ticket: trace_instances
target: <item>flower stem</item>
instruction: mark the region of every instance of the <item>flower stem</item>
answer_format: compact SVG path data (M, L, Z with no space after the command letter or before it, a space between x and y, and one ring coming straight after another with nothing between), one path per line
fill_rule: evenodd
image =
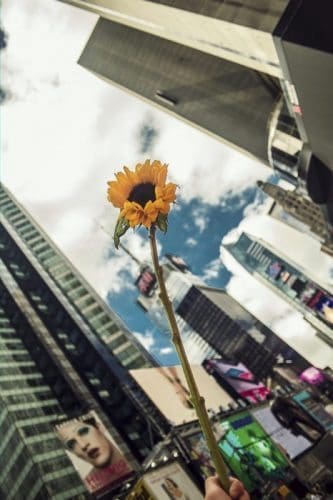
M205 405L204 399L199 393L197 385L189 362L185 351L171 303L167 292L162 269L159 263L155 237L156 229L152 224L149 235L152 259L160 290L160 298L164 307L168 320L170 329L172 334L172 339L182 366L187 383L190 391L192 404L196 411L201 428L205 438L218 476L221 484L225 491L229 491L230 484L227 469L217 445L212 429L211 424Z

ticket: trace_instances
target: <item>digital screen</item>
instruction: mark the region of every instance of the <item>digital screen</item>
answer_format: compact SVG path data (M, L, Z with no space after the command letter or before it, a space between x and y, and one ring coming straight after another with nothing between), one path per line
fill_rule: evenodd
M191 454L192 464L194 463L199 469L200 473L203 478L206 478L210 476L215 475L215 468L213 463L211 457L205 438L201 432L197 432L184 437Z
M313 297L309 300L307 304L309 308L314 309L318 308L317 307L317 305L324 296L323 292L319 290L318 290Z
M315 400L312 396L308 391L304 390L294 396L293 395L293 400L304 410L316 421L326 430L333 429L333 415L329 413L321 403Z
M213 368L234 391L244 399L252 403L266 400L270 392L262 383L256 380L252 372L242 363L232 364L224 362L220 360L210 360L206 363L208 368Z
M275 262L271 264L270 264L267 269L266 272L271 278L276 279L277 279L282 269L282 267L280 263L279 262Z
M298 297L299 296L300 296L304 289L306 285L306 283L298 278L297 278L291 287L296 293Z
M289 279L291 275L291 273L285 270L281 272L279 278L283 283L287 283L287 282Z
M278 420L277 420L269 407L265 407L252 411L252 415L258 420L270 437L284 449L290 458L292 460L301 454L312 446L312 443L307 439L301 435L295 435L288 429L282 426Z
M312 385L319 385L325 381L325 378L321 371L314 367L310 367L303 371L300 375L300 379L303 381L308 383Z
M220 424L224 432L224 435L218 445L228 465L234 473L243 483L246 489L250 492L258 488L262 484L268 480L276 480L285 478L285 472L289 465L287 460L274 443L262 427L252 416L247 410L238 414L225 418Z
M143 269L140 275L136 281L135 283L141 294L145 296L150 296L153 288L155 285L157 281L155 274L148 267L144 269Z
M307 304L312 298L316 292L317 291L315 287L310 283L308 283L302 292L299 298L305 304Z
M333 324L333 298L326 295L322 295L322 296L318 301L315 306L320 315L324 317L329 323Z

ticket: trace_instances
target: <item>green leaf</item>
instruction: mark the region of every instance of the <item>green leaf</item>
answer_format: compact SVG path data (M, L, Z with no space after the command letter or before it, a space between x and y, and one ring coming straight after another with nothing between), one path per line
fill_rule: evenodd
M166 233L168 228L168 218L167 214L162 214L160 213L157 218L156 223L158 227L162 232Z
M118 249L120 241L120 239L126 232L130 226L128 220L122 217L119 217L117 221L117 222L114 233L114 242L116 249Z

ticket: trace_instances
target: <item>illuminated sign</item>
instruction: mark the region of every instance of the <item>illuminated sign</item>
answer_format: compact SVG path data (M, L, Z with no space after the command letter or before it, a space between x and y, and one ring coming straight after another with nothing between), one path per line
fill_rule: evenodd
M156 277L152 270L148 267L147 267L143 269L142 270L140 274L140 275L136 281L135 284L139 290L142 295L147 296L147 297L152 295L153 291L153 289L157 281Z
M251 371L242 363L233 364L218 360L208 360L204 363L207 367L208 371L214 370L217 374L221 376L223 381L229 386L240 396L244 399L252 403L265 400L270 395L270 391L260 382L255 377Z
M249 412L245 411L234 415L224 418L220 425L224 431L224 435L219 443L219 447L228 465L233 472L243 483L246 489L251 492L270 480L284 479L286 469L290 466L287 459L277 447L262 427L252 416Z

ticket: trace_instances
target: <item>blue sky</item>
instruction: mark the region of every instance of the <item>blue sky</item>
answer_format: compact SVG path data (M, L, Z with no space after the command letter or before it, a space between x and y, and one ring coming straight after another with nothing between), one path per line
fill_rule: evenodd
M153 353L163 355L167 363L171 358L165 355L168 340L159 338L136 305L134 283L138 268L124 253L111 251L113 229L118 213L106 201L107 181L125 165L133 168L136 163L150 157L169 164L169 180L179 185L179 200L170 217L169 233L159 239L160 254L167 252L181 255L191 265L193 272L206 277L207 284L227 288L228 292L315 364L327 364L332 359L331 352L299 314L248 275L223 253L222 239L236 238L242 229L262 238L283 251L310 272L325 286L333 288L332 260L321 253L318 242L266 216L268 205L263 196L259 196L255 184L258 179L265 180L272 175L271 169L130 94L106 83L76 64L82 50L97 20L95 15L56 1L32 0L3 0L2 5L2 24L8 35L8 45L1 55L2 86L7 94L1 113L1 179L102 297L110 303L133 331ZM129 249L141 260L149 260L149 244L141 230L126 239Z

